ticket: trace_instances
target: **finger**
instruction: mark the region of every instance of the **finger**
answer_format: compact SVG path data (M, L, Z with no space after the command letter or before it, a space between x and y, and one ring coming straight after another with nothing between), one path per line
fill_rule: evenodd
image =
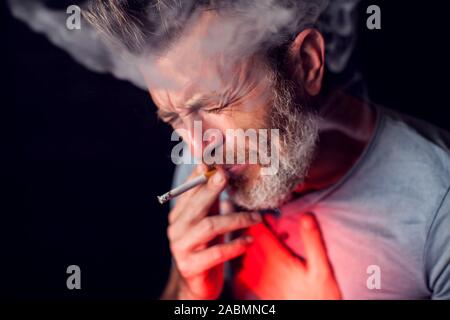
M223 263L230 260L235 258L243 254L246 250L249 245L253 242L253 238L249 236L245 236L236 239L228 243L218 245L208 248L193 255L192 260L195 265L194 269L198 272L203 272Z
M303 259L299 257L284 243L280 240L272 229L264 223L250 227L246 232L254 238L254 245L249 250L247 257L251 251L255 251L251 254L260 255L262 251L262 258L265 259L264 255L268 254L271 258L267 261L283 261L283 263L292 265L303 273L306 273L306 266Z
M228 214L234 212L234 207L233 203L229 200L228 199L226 200L221 200L219 204L220 212L220 214Z
M175 207L173 208L169 214L169 224L174 222L179 217L186 205L192 195L197 191L200 186L198 186L182 194L177 198ZM206 172L207 172L207 166L203 164L198 164L195 168L191 173L189 177L187 178L185 182L187 182L193 179Z
M325 244L322 235L318 221L312 213L305 213L300 219L300 234L304 245L305 255L307 266L308 271L311 272L321 274L325 274L330 271L330 265Z
M170 241L175 241L184 235L187 231L190 228L207 215L211 209L212 205L214 204L225 186L226 180L224 173L218 171L209 179L205 186L201 186L202 189L195 194L190 199L182 209L179 209L179 217L174 220L172 224L169 225L167 232ZM219 175L219 181L216 179Z
M227 178L226 174L223 169L217 169L217 172L212 176L208 180L206 183L200 186L196 193L191 196L189 200L186 204L186 210L182 214L179 219L185 222L189 222L194 223L200 220L206 216L210 212L211 207L218 198L220 194L226 186Z
M227 199L223 200L222 199L219 203L219 211L221 215L225 215L233 213L235 210L234 206L231 200ZM233 233L228 233L223 236L221 240L220 238L219 241L221 241L230 242L232 238L237 238L237 235Z
M224 215L219 215L205 218L192 228L179 242L184 242L180 245L185 250L192 250L209 242L217 237L225 234L226 233L250 227L259 223L262 221L260 214L256 212L241 212Z

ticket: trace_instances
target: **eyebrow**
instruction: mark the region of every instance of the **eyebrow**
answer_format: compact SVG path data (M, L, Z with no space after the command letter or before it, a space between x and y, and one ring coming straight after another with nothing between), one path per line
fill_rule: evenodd
M213 95L208 95L196 94L186 101L185 106L189 108L190 109L198 109L204 106L205 105L205 101L206 101Z
M156 113L158 118L165 122L169 122L173 120L177 117L178 117L178 114L174 112L167 111L161 108L159 108Z
M211 92L213 93L205 94L197 94L192 97L186 102L186 106L193 110L199 109L207 105L212 101L218 105L221 106L225 105L229 103L230 99L229 95L225 94L220 94L216 92Z

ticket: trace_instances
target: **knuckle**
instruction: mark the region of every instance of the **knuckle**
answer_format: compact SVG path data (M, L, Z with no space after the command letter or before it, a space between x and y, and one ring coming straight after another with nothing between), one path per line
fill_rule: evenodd
M217 261L221 261L224 260L225 256L226 256L225 251L223 248L218 247L216 248L211 253L211 257L212 255L213 260Z
M190 259L184 259L179 262L177 262L178 269L183 278L189 278L194 276L197 275L202 272L202 270L198 270L198 268L194 266L194 265Z
M211 218L204 218L202 222L202 231L208 234L210 234L214 232L216 227L215 226L214 220Z
M227 224L233 229L237 229L241 228L247 224L247 220L246 217L241 214L237 214L232 216L231 215L226 217L227 220Z
M170 244L170 248L173 254L178 254L185 251L184 244L183 246L183 241L178 241L174 242L171 242Z
M251 223L252 219L250 215L250 213L239 214L238 221L239 225L249 225L247 224Z
M175 238L176 234L176 231L173 225L169 225L167 228L167 236L170 241L171 241Z
M183 260L177 262L178 269L182 275L186 277L187 276L191 273L191 271L188 263L187 263Z
M169 224L173 223L175 219L176 213L175 215L175 210L171 210L168 216L168 218Z

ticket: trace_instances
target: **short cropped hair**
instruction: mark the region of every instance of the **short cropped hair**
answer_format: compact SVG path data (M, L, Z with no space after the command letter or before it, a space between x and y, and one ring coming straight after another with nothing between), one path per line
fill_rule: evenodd
M148 47L154 50L162 49L178 36L194 13L199 9L234 12L242 12L261 2L261 0L91 0L85 13L86 19L108 39L114 43L126 48L130 53L139 54ZM289 25L289 32L294 31L294 34L285 34L280 37L286 40L291 39L306 26L313 25L318 15L317 11L322 9L327 0L277 0L269 1L265 0L269 3L276 3L277 7L289 10L298 10L304 18L296 29Z

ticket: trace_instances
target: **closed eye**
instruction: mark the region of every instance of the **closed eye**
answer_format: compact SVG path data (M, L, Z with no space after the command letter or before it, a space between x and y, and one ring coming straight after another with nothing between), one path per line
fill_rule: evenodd
M213 109L208 109L204 111L208 113L216 114L220 113L220 111L224 108L215 108Z
M204 111L208 113L214 114L218 114L219 113L225 109L230 105L227 104L225 104L218 107L212 108L205 108Z

